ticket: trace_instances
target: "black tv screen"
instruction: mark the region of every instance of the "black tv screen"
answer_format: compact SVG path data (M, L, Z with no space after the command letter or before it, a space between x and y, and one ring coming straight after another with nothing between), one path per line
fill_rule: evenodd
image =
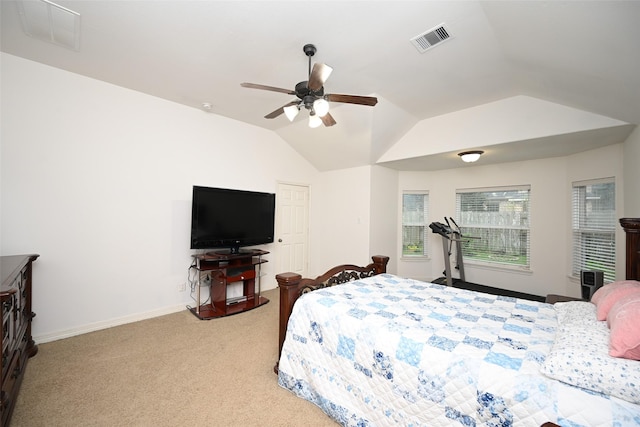
M228 248L231 253L237 253L241 247L270 243L274 242L275 202L275 194L231 189L193 186L191 233L191 249Z

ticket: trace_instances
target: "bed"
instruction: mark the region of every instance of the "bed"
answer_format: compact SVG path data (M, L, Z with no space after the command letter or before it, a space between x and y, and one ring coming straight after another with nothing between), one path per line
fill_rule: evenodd
M595 305L581 301L551 304L487 294L403 278L386 273L388 257L374 256L368 266L341 265L314 279L304 279L292 272L277 275L280 292L279 360L275 368L279 385L318 406L339 424L345 426L575 426L640 426L640 361L608 357L606 353L609 331L605 322L596 320Z

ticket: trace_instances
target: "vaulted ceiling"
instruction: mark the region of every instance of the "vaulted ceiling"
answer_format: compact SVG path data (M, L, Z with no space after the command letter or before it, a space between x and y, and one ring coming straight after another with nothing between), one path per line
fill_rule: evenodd
M275 131L320 170L376 164L407 170L429 170L463 166L455 152L467 148L478 148L493 153L481 159L485 164L569 154L623 141L640 119L640 1L169 1L133 0L59 1L55 3L80 15L77 45L71 34L73 19L61 9L63 29L58 41L71 42L71 48L40 39L39 16L23 15L38 10L39 0L2 1L1 51L161 98ZM336 126L309 129L304 109L292 123L284 115L268 120L264 116L296 98L287 94L240 87L240 83L248 82L289 89L308 78L308 60L301 47L311 42L319 49L311 61L329 64L334 71L325 83L325 93L378 96L376 107L330 103ZM409 40L443 24L451 37L422 53ZM506 137L503 127L536 123L538 128ZM546 128L556 110L566 112L565 126ZM466 128L465 138L460 138L459 127Z

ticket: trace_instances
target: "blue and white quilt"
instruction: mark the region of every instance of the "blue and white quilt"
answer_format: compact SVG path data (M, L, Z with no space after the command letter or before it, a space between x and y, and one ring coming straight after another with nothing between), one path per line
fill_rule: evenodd
M343 426L539 426L548 420L563 426L640 426L640 406L619 399L565 384L540 374L540 368L553 344L557 326L556 314L552 305L508 297L497 296L442 286L384 274L305 294L298 299L291 315L279 365L279 384L318 406Z

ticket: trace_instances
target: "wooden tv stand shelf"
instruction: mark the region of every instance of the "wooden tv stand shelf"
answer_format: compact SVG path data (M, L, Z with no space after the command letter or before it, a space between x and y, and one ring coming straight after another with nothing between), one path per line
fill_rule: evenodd
M226 316L243 312L256 308L270 301L260 295L260 266L268 261L262 257L270 252L259 250L246 250L239 253L219 252L209 252L205 254L194 255L195 261L194 267L198 272L197 307L186 307L199 319L204 320ZM210 295L211 303L201 304L200 295L200 278L202 272L208 272L210 277ZM243 290L243 296L235 298L227 298L227 289L228 285L236 282L242 282ZM258 282L258 292L255 291L256 278Z

